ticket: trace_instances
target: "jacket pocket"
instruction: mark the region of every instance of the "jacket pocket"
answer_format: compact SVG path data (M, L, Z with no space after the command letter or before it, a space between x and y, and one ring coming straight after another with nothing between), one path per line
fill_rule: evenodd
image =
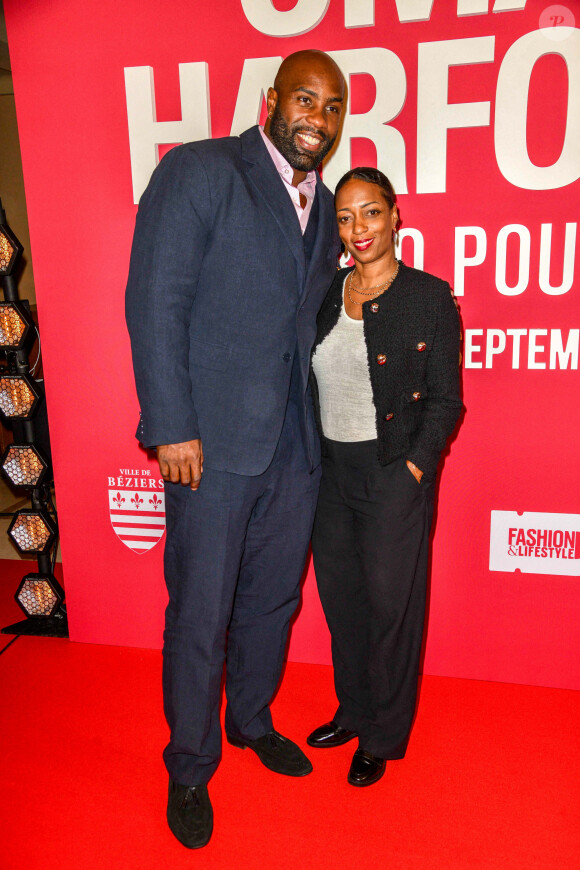
M226 370L231 360L232 354L232 348L215 344L197 339L190 339L190 363L195 367L200 367L220 371Z

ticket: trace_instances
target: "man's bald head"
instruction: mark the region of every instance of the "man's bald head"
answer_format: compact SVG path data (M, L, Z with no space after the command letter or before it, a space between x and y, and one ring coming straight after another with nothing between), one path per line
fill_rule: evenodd
M264 131L295 171L293 183L298 183L307 173L318 165L331 148L337 136L344 100L345 85L344 78L337 64L324 52L316 50L302 50L289 55L280 66L273 87L267 91L268 119L264 127Z
M274 83L274 88L278 93L286 87L290 86L293 81L303 73L317 72L335 81L337 94L344 98L345 81L339 67L331 57L323 51L312 49L307 49L295 52L284 59L278 70Z

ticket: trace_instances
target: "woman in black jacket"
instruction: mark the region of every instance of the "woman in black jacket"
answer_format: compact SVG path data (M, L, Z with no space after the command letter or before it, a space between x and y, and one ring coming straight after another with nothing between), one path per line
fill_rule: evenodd
M384 774L386 760L404 757L415 708L419 662L424 621L429 542L438 461L460 413L459 355L460 323L448 283L407 266L394 258L394 237L399 219L395 194L389 180L378 169L360 168L348 172L337 185L335 203L341 240L355 260L354 269L339 270L320 312L312 366L312 388L323 446L323 474L313 536L313 557L319 592L331 634L336 689L339 706L332 720L316 729L307 739L311 747L336 747L357 736L359 743L348 774L348 782L359 787L373 784Z

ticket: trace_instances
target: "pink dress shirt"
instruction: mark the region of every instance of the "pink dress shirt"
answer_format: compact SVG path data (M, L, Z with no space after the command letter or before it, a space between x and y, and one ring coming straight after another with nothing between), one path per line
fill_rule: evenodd
M294 205L300 224L302 235L305 232L314 198L316 186L316 170L311 170L303 181L296 187L292 185L293 174L294 170L266 135L260 126L260 133L277 170ZM300 204L300 192L306 197L306 205L303 209Z

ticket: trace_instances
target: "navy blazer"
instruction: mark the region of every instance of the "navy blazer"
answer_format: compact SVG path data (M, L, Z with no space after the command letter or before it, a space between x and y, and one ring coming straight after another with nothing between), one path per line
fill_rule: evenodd
M282 427L295 353L301 377L301 425L312 468L319 463L319 448L307 388L310 353L316 335L316 316L335 273L339 244L332 195L317 176L318 224L310 262L307 270L302 233L293 204L256 126L236 137L194 142L172 149L159 164L139 204L126 296L126 315L131 341L135 376L142 417L137 435L146 447L202 438L205 466L251 476L264 472L272 458Z

